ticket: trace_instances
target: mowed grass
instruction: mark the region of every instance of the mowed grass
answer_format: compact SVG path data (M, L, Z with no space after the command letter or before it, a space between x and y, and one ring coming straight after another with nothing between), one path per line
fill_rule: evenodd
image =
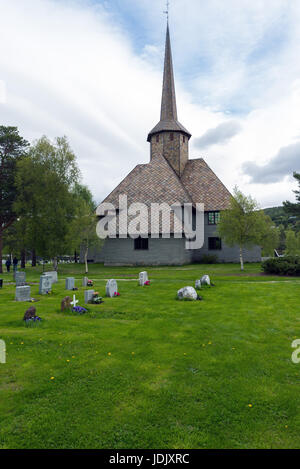
M7 364L0 364L0 448L187 448L300 448L300 364L291 363L292 341L300 336L300 279L267 277L260 274L260 265L246 265L246 274L240 275L239 265L199 265L147 268L151 282L150 287L137 287L137 279L140 268L91 266L89 277L95 281L94 289L104 296L106 278L125 279L118 282L121 297L108 299L100 306L89 306L90 312L82 317L60 312L60 300L69 293L64 288L66 276L76 276L79 304L84 306L82 280L84 273L82 265L59 265L59 283L54 286L52 296L38 296L38 284L31 287L32 296L41 299L35 305L44 322L38 327L24 327L22 316L31 303L15 303L14 298L15 286L9 284L13 275L3 274L5 284L0 293L0 339L5 339L7 350ZM209 273L216 287L202 289L203 302L180 302L175 299L177 289L192 284L205 273ZM38 282L40 270L27 267L28 282Z

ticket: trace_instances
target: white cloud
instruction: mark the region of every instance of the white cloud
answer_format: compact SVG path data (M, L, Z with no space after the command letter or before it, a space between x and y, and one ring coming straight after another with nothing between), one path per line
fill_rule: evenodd
M85 183L89 185L98 201L107 195L135 165L149 160L149 145L146 141L148 132L159 120L165 21L160 13L164 6L163 0L122 0L122 8L142 24L146 37L138 53L132 32L114 11L108 11L112 4L106 1L106 8L93 2L69 0L0 0L0 78L6 85L6 102L0 101L1 124L18 126L23 136L31 140L45 134L51 137L66 134L79 159ZM264 205L280 204L284 199L293 199L291 179L263 187L259 184L250 184L241 169L246 160L261 166L267 164L280 149L294 143L300 132L300 31L298 26L300 17L300 3L283 0L213 0L206 2L174 0L171 9L171 30L178 101L179 120L194 134L191 143L191 157L203 156L230 190L236 183L244 191L250 193ZM233 138L208 147L205 154L199 154L195 143L210 129L217 129L222 123L233 120L242 128ZM297 168L291 167L290 174Z

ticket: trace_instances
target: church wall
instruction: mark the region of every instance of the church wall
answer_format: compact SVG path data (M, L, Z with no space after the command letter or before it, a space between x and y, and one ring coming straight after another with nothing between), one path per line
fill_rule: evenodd
M183 172L188 159L189 152L188 151L189 142L188 141L188 137L180 133L176 132L162 132L162 133L153 135L151 139L151 147L150 145L151 159L156 154L161 154L165 157L177 174L177 175L181 175ZM169 134L173 134L173 139L172 141ZM158 137L159 141L156 141Z
M179 265L186 264L191 262L191 251L185 250L185 239L176 239L172 238L168 239L149 239L149 250L134 250L134 240L130 238L127 239L107 239L101 252L90 251L88 258L90 259L94 259L94 262L103 262L108 265Z

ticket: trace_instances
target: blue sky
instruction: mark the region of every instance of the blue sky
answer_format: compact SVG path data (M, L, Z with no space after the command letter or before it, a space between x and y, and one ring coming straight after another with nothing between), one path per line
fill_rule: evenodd
M105 197L135 165L149 161L149 148L146 138L148 131L158 122L159 114L166 21L164 0L39 0L0 0L0 115L4 124L18 126L25 137L32 141L44 134L52 138L65 133L78 157L84 182L90 186L98 201ZM300 151L300 2L280 0L219 0L170 0L170 25L178 105L179 119L192 133L190 157L203 157L231 191L236 183L243 191L256 197L263 207L276 205L287 199L293 199L292 171L299 170ZM278 163L284 154L284 165ZM264 176L268 170L272 176Z

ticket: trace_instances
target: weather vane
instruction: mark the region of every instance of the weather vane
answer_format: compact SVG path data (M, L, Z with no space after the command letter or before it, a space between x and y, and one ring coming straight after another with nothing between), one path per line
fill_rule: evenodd
M166 9L166 11L164 11L164 14L168 15L167 16L167 21L169 21L169 4L170 6L169 0L167 0Z

